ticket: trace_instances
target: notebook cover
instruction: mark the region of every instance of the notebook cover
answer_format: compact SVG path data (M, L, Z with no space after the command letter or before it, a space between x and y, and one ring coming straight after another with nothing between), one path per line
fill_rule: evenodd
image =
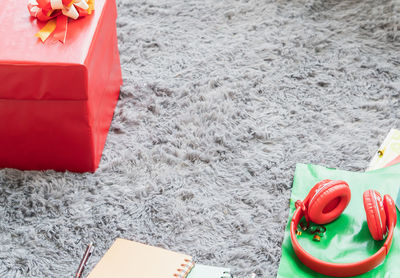
M230 274L230 269L210 266L198 264L196 264L191 271L187 277L190 278L228 278L232 277Z
M399 159L400 155L400 130L391 129L380 147L371 160L370 164L366 171L370 171L390 166L396 164Z
M117 239L111 247L89 275L88 278L134 278L162 278L164 277L185 278L193 266L192 257L186 255L156 247L154 247L139 243L123 239Z
M398 163L400 163L400 154L399 156L384 166L384 167L388 167L394 165Z

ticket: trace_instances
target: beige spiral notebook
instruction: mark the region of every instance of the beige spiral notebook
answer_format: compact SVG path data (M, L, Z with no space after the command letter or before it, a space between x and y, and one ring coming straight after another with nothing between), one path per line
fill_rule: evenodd
M88 278L185 278L193 267L192 257L186 255L156 247L151 246L123 239L117 239L111 247L89 275Z

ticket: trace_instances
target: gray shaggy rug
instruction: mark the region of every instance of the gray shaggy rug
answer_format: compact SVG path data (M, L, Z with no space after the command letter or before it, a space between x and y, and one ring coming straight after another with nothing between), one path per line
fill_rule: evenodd
M94 174L83 174L48 172L23 172L10 169L0 170L0 277L73 277L87 242L93 241L97 247L88 267L92 269L117 236L190 254L200 263L231 267L236 277L248 277L253 271L260 277L276 276L281 254L280 247L287 218L292 179L297 162L320 164L349 170L362 171L391 127L400 127L400 61L399 0L235 0L141 0L118 0L118 32L124 83L99 170Z

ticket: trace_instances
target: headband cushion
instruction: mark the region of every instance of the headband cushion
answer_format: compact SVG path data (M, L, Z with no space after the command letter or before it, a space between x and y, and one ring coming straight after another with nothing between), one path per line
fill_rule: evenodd
M372 236L374 240L378 240L378 241L382 240L387 231L386 215L382 197L377 191L373 190L368 190L363 193L363 201L366 214L368 227Z
M351 192L349 187L347 183L343 181L334 181L326 180L326 184L320 184L314 195L311 199L308 206L308 212L309 219L313 222L317 224L326 224L338 218L347 206L350 201L351 197Z

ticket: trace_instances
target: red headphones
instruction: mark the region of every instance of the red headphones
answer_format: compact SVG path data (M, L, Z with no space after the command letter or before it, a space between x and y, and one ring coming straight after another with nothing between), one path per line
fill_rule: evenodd
M363 193L363 201L367 219L367 223L371 234L374 240L382 240L388 230L385 242L381 248L376 253L370 257L361 261L353 263L332 263L323 261L312 256L301 247L296 236L297 227L300 221L304 216L307 222L311 221L317 224L326 224L337 219L350 202L351 194L349 186L345 181L337 180L323 180L315 185L303 201L297 201L295 205L296 209L291 220L290 231L292 245L295 253L303 264L317 272L326 275L338 277L344 277L360 275L371 270L383 262L390 249L393 237L394 228L396 224L397 218L396 209L392 197L388 195L384 195L383 199L377 191L373 190L368 190Z

